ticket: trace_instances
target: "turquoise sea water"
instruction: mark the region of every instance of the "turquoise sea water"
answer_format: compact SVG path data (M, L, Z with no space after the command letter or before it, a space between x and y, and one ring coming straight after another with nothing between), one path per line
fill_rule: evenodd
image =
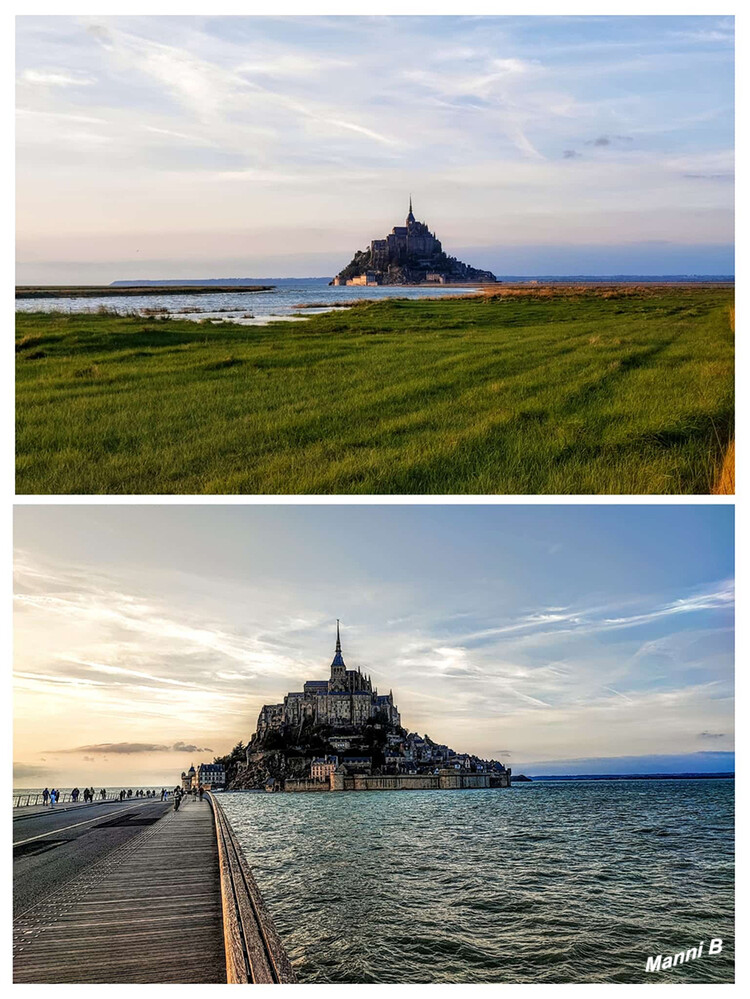
M733 981L733 781L658 780L654 781L576 782L519 785L507 790L285 794L230 793L220 796L302 982L368 983L595 982L705 983ZM675 954L704 940L704 957L661 973L645 973L647 956ZM706 956L711 938L723 939L722 954Z

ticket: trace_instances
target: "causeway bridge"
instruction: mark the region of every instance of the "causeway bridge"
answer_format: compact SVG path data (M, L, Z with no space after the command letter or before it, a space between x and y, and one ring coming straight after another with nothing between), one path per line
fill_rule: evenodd
M203 801L187 796L176 813L171 803L152 798L97 801L87 805L16 809L13 822L14 894L13 946L15 983L158 984L266 984L294 982L292 966L231 828L216 797L208 794Z

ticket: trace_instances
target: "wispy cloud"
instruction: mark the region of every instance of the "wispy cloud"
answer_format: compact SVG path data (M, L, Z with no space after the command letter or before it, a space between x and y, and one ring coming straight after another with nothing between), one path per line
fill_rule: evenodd
M96 81L92 76L76 75L66 72L61 72L26 69L21 75L19 82L47 87L73 87L93 85Z
M316 102L293 97L251 77L308 77L336 67L349 67L350 61L335 59L323 60L318 63L310 57L283 53L275 63L241 63L234 67L225 67L197 56L183 48L156 42L115 28L110 25L96 25L95 36L116 60L152 79L198 120L211 125L239 114L281 109L302 119L315 121L318 125L347 130L388 145L396 145L396 140L360 123L332 115L328 109ZM270 73L271 66L276 66L277 72Z
M39 110L24 108L19 108L16 113L18 118L44 118L44 119L85 124L104 125L108 124L106 119L84 115L61 112Z
M637 614L616 618L604 618L603 625L608 628L632 627L653 621L666 616L689 614L695 614L703 611L733 607L735 596L734 582L730 579L714 589L705 592L701 592L663 604L645 613Z
M202 747L180 741L172 745L166 745L151 743L124 742L116 743L103 743L62 749L46 750L50 755L65 754L89 754L114 755L126 755L171 752L185 753L196 752L213 752L209 747Z

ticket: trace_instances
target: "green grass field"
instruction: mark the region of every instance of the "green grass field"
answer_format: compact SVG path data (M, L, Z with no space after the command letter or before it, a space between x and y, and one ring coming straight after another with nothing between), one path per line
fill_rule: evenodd
M733 332L728 319L734 296L730 288L694 287L511 293L484 298L378 302L311 318L308 322L257 327L103 315L19 314L17 325L17 493L299 493L340 494L709 493L733 433Z

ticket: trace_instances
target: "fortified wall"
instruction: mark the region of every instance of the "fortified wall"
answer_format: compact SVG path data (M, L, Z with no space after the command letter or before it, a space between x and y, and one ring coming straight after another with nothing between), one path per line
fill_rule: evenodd
M488 788L495 787L510 787L510 774L492 775L488 773L464 772L453 769L444 769L437 773L425 774L394 774L372 775L359 774L349 775L342 770L338 770L330 774L327 780L319 779L286 779L283 790L290 792L426 790Z
M485 773L462 772L454 769L446 769L433 774L357 775L350 776L340 772L333 772L329 778L331 791L392 790L408 790L486 788L490 788L490 775Z
M284 791L291 792L327 792L330 790L329 783L320 779L308 778L287 778L284 783Z

